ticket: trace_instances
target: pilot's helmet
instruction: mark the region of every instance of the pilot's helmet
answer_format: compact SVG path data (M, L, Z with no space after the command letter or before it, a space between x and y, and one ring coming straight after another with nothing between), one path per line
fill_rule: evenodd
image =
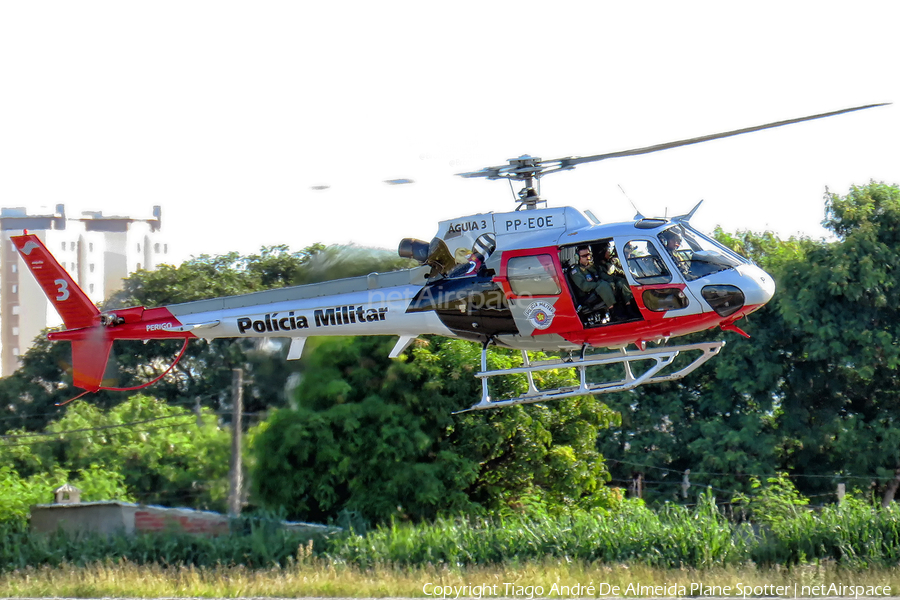
M660 238L666 243L670 241L676 241L680 243L682 239L680 234L673 228L664 231L660 234Z

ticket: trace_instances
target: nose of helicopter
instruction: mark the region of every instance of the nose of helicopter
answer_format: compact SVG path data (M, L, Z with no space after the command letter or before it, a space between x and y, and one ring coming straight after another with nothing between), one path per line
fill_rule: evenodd
M752 306L761 306L767 303L774 295L776 286L772 276L760 268L754 265L746 265L743 270L743 275L754 283L753 285L746 285L744 289L745 299L745 305Z

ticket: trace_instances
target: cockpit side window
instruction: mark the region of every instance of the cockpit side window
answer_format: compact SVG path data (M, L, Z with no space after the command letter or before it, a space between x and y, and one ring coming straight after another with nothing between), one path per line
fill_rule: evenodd
M665 230L659 234L659 239L687 281L692 281L708 275L738 266L744 262L731 252L713 241L700 235L691 229L680 225L676 225Z
M629 272L639 285L652 285L668 283L673 279L671 275L654 244L647 240L631 240L623 248L623 256Z

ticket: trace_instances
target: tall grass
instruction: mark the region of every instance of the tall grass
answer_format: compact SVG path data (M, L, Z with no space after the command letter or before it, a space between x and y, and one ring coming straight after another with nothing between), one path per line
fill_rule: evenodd
M823 560L832 560L849 567L862 569L872 566L888 566L900 564L900 508L894 502L887 508L869 505L857 499L848 498L843 504L823 507L820 512L802 511L790 518L781 520L761 532L759 539L751 549L751 558L758 563L769 564L800 564Z
M713 503L706 501L694 512L679 506L668 507L657 513L634 503L615 513L595 515L584 513L548 518L513 517L502 519L441 519L429 525L395 524L377 528L364 537L348 536L333 540L327 553L332 560L344 561L365 569L380 563L404 565L443 564L466 566L480 564L497 564L554 557L602 563L639 563L660 567L707 567L740 563L747 560L750 535L736 535L736 528L721 515Z
M900 511L895 507L885 509L853 500L815 512L803 509L760 527L730 522L717 509L712 498L707 496L693 509L670 505L655 512L638 503L626 502L620 511L489 518L444 518L431 523L391 523L358 535L351 533L316 537L283 530L271 523L259 522L215 539L174 533L127 536L72 535L61 532L49 535L33 534L22 525L0 527L0 572L46 566L82 565L124 560L131 564L194 567L242 566L251 569L282 568L315 559L323 564L366 570L387 565L405 569L444 564L447 568L500 567L547 560L588 564L624 564L663 568L726 568L754 563L762 566L816 564L824 561L852 569L896 567L900 561Z
M105 561L123 559L140 565L157 564L162 566L187 565L198 567L211 567L223 565L243 565L250 568L262 568L292 564L299 556L325 551L325 537L283 530L270 523L252 526L247 532L238 532L214 538L175 532L130 535L72 534L61 530L51 534L34 534L22 525L6 525L0 528L0 571L38 566L85 565Z
M890 586L893 594L900 590L900 568L847 571L833 564L803 566L790 569L747 566L714 568L700 571L689 569L661 569L640 565L604 565L546 559L513 565L454 568L443 566L400 567L387 565L369 569L338 565L316 559L284 568L250 569L242 566L198 568L190 566L175 567L141 566L125 561L97 563L82 567L71 566L28 568L0 574L0 597L25 598L47 597L64 598L149 598L198 597L221 598L246 597L424 597L423 588L429 583L453 587L499 584L499 592L504 590L503 581L543 588L545 597L564 596L550 593L553 585L564 586L603 582L624 590L631 584L647 586L689 585L700 581L706 586L728 586L797 585L845 585Z

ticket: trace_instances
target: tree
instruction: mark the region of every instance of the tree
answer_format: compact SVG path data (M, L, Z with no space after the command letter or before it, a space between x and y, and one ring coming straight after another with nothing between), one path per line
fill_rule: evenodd
M826 226L838 236L837 242L811 244L805 263L796 263L784 283L784 294L792 299L782 312L786 322L798 332L801 343L793 362L789 383L791 394L786 399L782 424L785 435L798 441L791 449L791 463L811 473L875 479L879 485L885 505L891 501L897 485L889 483L900 471L900 427L897 410L900 400L900 344L900 271L900 187L873 182L863 187L853 187L845 197L828 193ZM867 483L866 479L853 479L855 483Z
M479 383L472 375L481 349L473 343L437 338L419 342L406 356L394 361L387 359L393 339L371 337L322 340L308 356L308 367L297 391L298 408L277 410L254 437L252 446L256 464L253 474L257 498L266 508L283 508L294 518L321 520L334 517L342 510L354 510L377 522L396 516L415 519L430 518L440 513L514 509L532 501L546 506L603 505L612 499L604 486L606 470L594 443L598 432L615 417L595 398L579 398L568 401L453 416L452 412L469 406L480 396ZM523 381L498 382L493 394L524 392ZM511 366L518 358L506 352L490 353L492 367ZM559 384L565 373L546 373Z
M63 417L50 423L39 433L13 429L0 443L0 463L11 468L10 481L19 481L20 496L29 493L40 494L44 502L49 502L48 486L56 487L68 481L83 490L83 500L116 499L204 508L222 508L226 494L231 435L218 427L217 418L207 409L197 415L182 407L174 407L149 396L135 395L113 408L105 410L80 399L69 406Z

